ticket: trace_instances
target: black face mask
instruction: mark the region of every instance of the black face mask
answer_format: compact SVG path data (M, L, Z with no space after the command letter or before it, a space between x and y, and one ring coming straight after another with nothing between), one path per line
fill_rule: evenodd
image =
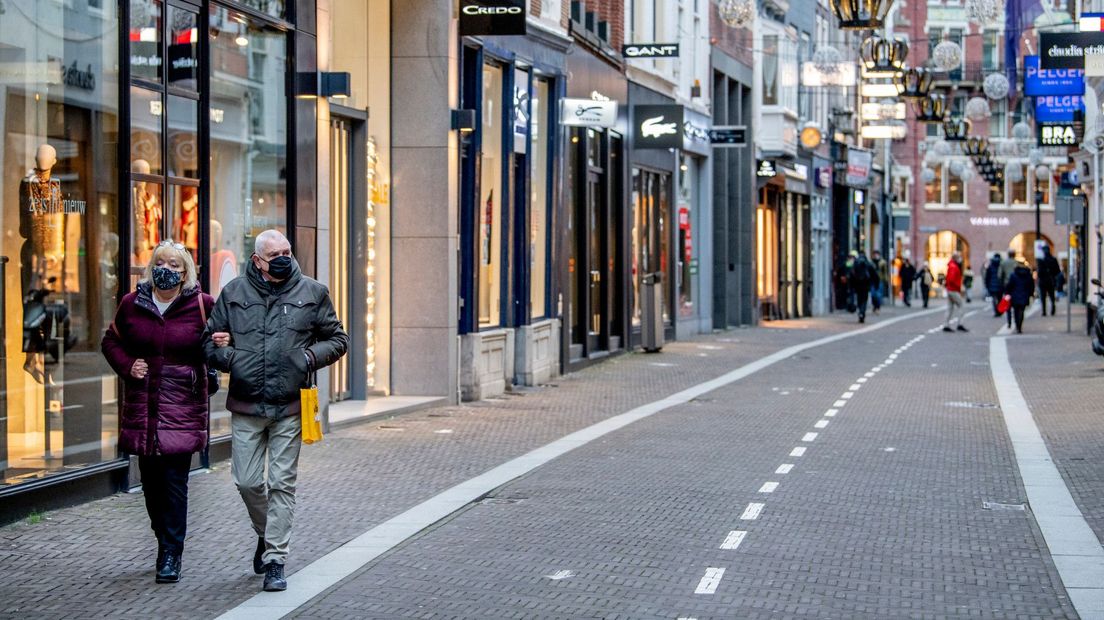
M294 265L292 257L288 256L279 256L269 261L268 262L268 274L272 277L278 280L283 280L288 278L292 274Z
M161 290L170 290L180 285L183 275L182 273L173 270L166 267L159 266L152 269L152 279L154 286Z

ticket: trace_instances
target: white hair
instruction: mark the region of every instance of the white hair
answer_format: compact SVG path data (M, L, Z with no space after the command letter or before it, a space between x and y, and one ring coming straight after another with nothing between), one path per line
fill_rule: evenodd
M255 240L254 253L262 257L262 250L271 243L282 242L289 242L285 235L278 230L273 229L269 229L259 233Z

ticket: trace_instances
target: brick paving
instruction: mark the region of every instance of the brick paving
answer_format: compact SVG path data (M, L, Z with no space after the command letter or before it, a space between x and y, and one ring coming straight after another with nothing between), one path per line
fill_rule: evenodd
M827 318L770 324L759 328L733 330L668 344L661 355L630 354L555 380L552 385L474 404L427 410L388 421L333 432L321 445L304 447L301 464L297 516L288 569L294 585L294 571L375 525L460 482L566 434L720 374L784 347L854 328L853 317L838 315ZM151 581L155 547L140 494L122 494L48 514L37 524L23 522L0 528L0 618L174 617L209 617L236 605L259 591L260 582L250 569L253 540L243 506L231 482L227 463L191 478L189 528L181 583L158 587Z
M856 379L937 318L929 318L809 351L688 404L632 425L554 461L401 546L300 611L303 618L391 617L864 618L1075 618L1030 512L984 510L982 502L1023 503L1025 498L988 372L988 325L971 319L972 334L932 334L866 383L810 444L800 439ZM726 568L715 594L693 593L708 567ZM736 551L718 549L728 531L745 530L748 536ZM751 501L765 503L761 517L751 522L739 518ZM773 494L757 492L765 480L781 482ZM797 444L809 447L804 457L787 456ZM783 462L796 465L788 475L774 473Z

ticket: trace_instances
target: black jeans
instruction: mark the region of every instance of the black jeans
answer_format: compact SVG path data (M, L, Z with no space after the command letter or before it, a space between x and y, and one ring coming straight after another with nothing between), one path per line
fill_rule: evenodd
M1046 306L1047 307L1046 301L1049 298L1051 302L1051 315L1056 314L1056 292L1054 287L1046 287L1040 286L1040 299L1042 307L1042 315L1047 316Z
M994 316L999 316L998 306L1003 296L999 293L990 292Z
M182 554L186 533L188 482L192 454L183 454L139 457L139 466L147 511L150 517L151 525L160 546L166 553Z
M1017 332L1022 332L1022 328L1025 312L1026 305L1013 305L1011 315L1014 315L1014 319Z
M860 319L865 317L870 290L868 289L855 289L857 312Z
M903 303L907 306L911 306L910 300L911 300L912 284L902 284L902 291Z
M930 292L930 285L920 284L920 292L923 305L924 308L928 308Z

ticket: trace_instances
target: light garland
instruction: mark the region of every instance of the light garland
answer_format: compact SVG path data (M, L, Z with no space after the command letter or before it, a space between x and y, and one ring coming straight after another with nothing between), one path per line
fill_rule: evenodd
M973 97L967 101L965 108L965 113L968 118L977 121L987 119L991 114L990 106L986 99L981 97Z
M968 20L983 26L995 25L1003 20L1004 14L1004 8L1002 0L966 0L965 5L965 11Z
M992 73L985 77L983 84L983 90L988 98L996 100L1004 99L1008 96L1010 88L1010 83L1007 77L1002 73Z
M824 75L834 75L840 71L840 64L842 61L842 56L837 48L830 46L824 46L818 48L814 53L812 57L812 61L818 72Z
M963 52L961 46L957 43L953 41L941 41L934 49L932 53L932 58L934 63L937 68L943 71L948 71L960 68L962 64L963 56Z
M726 26L733 28L742 28L747 26L753 21L757 11L756 0L720 0L718 3L718 13L719 17Z
M375 388L376 350L376 259L376 207L389 199L379 179L378 169L379 155L374 137L367 140L367 162L366 179L368 187L366 206L366 218L365 222L367 259L365 269L366 286L365 291L365 363L367 389Z
M1024 180L1024 172L1022 164L1016 163L1010 163L1005 166L1005 176L1011 183L1018 183Z
M1026 141L1031 139L1032 135L1032 131L1030 125L1022 120L1013 125L1012 130L1012 134L1015 139L1021 141Z

